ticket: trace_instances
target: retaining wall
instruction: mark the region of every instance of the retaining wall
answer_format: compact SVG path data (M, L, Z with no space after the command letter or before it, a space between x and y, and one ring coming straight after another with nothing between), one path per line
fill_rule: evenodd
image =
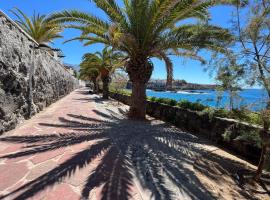
M244 158L256 163L259 159L261 149L252 144L253 143L243 141L235 140L235 138L244 132L251 132L253 131L258 132L261 127L250 125L245 123L230 119L219 118L215 117L211 117L207 114L202 114L198 112L171 106L155 102L147 101L147 114L153 117L169 122L182 129L186 130L195 134L199 134L204 136L213 141L217 144L235 153L235 154L243 156ZM129 105L130 100L130 96L122 95L123 94L110 93L110 97L119 101L125 104ZM232 131L228 141L225 141L223 135L227 130Z
M35 41L16 25L10 18L0 11L0 133L14 128L21 121L30 117L44 108L72 91L79 86L79 82L64 68L63 64L50 55L46 50L39 49L35 49L38 45Z

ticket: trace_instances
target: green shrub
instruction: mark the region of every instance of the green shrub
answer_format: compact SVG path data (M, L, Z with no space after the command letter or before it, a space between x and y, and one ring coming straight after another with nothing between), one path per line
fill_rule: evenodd
M177 105L177 101L173 99L171 99L169 103L170 106L176 106Z
M228 118L237 119L235 120L243 121L248 123L262 125L262 121L260 113L253 112L248 110L234 110L230 111L226 111L228 112L226 116Z
M151 97L147 97L147 100L154 102L156 102L172 106L176 106L177 102L176 100L167 98L163 98Z
M259 132L254 131L250 131L246 132L242 131L239 136L234 139L234 140L243 141L250 143L260 148L261 146L261 139L258 133Z
M148 100L154 102L156 102L157 98L155 97L147 97Z
M177 107L178 106L182 108L187 109L191 107L191 102L190 102L186 100L181 100L177 103Z
M154 102L162 103L162 98L156 98L156 101Z
M177 107L178 106L182 108L191 110L196 111L202 111L208 107L206 106L205 106L197 102L193 103L186 100L181 100L177 103Z
M228 118L230 113L229 111L225 109L219 109L221 108L217 109L214 109L214 114L213 114L215 117Z
M172 106L176 106L177 102L177 101L172 99L166 98L161 98L161 103Z
M193 103L187 100L181 100L177 102L176 100L167 98L147 97L147 100L164 104L172 106L176 106L180 107L184 109L188 109L194 111L199 111L201 115L202 114L208 114L209 118L211 119L214 117L229 118L253 124L262 125L262 120L260 114L260 113L253 112L248 110L237 110L227 111L229 110L219 108L219 109L207 106L204 105L198 102ZM122 90L116 91L112 89L109 91L129 96L131 95L131 91L129 90Z
M222 138L223 136L224 141L228 142L232 141L231 140L232 131L230 129L226 129L224 133L223 135L222 133Z
M110 92L115 93L116 93L124 95L131 96L131 91L125 89L117 90L116 90L112 88L110 88Z

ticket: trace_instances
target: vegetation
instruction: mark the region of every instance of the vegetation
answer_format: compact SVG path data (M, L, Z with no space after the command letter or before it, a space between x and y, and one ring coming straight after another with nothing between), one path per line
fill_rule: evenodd
M226 51L224 54L220 55L218 54L213 57L213 60L210 65L210 69L213 68L216 72L216 79L218 86L216 89L218 93L217 100L217 107L219 104L218 100L219 101L222 97L224 92L226 91L229 93L229 97L228 106L229 110L233 110L235 108L239 107L239 105L234 105L236 104L236 100L240 98L238 94L241 89L242 91L240 81L243 80L245 73L243 64L238 64L238 62L239 58L235 55L233 51Z
M270 125L270 109L263 111L261 115L263 122L263 128L259 133L259 134L261 141L261 150L262 148L260 159L256 173L254 178L256 179L254 180L260 180L263 170L264 169L266 164L269 164L270 160L269 158L270 152L270 129L269 131Z
M202 114L207 114L211 117L217 117L233 119L252 124L259 125L263 125L263 122L261 118L261 114L258 112L254 112L247 110L238 110L234 109L232 110L228 110L220 108L215 108L207 106L204 105L198 102L191 102L187 100L183 100L177 101L173 99L165 98L151 97L147 97L148 102L149 101L156 102L172 106L175 106L179 107L193 111L197 111L201 113ZM128 90L116 90L112 89L111 92L119 93L120 94L124 95L131 96L131 92Z
M81 65L80 77L85 80L92 80L96 92L98 89L97 79L100 77L103 83L103 98L108 98L110 75L116 67L124 66L132 85L132 92L120 91L117 84L112 90L127 95L131 95L131 103L129 117L135 119L144 119L146 110L146 100L196 111L202 114L207 114L211 117L222 117L231 118L250 123L264 126L259 134L243 132L236 140L254 140L262 149L260 161L254 179L259 180L269 155L270 141L269 129L270 125L270 67L269 17L270 11L270 1L260 0L251 1L229 0L218 1L214 0L189 1L155 0L125 0L123 9L113 0L93 0L99 9L104 11L107 16L106 20L102 19L91 14L74 10L55 13L48 17L44 15L35 15L29 19L19 8L12 12L18 17L17 23L40 44L50 42L54 39L59 37L63 27L79 29L82 34L67 41L78 40L83 41L85 46L100 43L106 46L102 52L90 53L84 55ZM184 100L178 102L172 99L164 98L146 97L146 85L150 78L154 67L150 59L154 57L165 60L167 71L167 88L171 88L173 77L173 66L170 56L175 55L199 60L205 62L198 54L201 49L211 50L222 56L216 58L214 65L216 69L216 79L220 86L219 91L230 91L229 110L204 106L198 102L194 103ZM244 109L240 110L235 110L234 100L241 89L240 82L245 79L249 85L262 85L268 93L267 108L261 113L252 112ZM234 21L234 34L223 28L209 24L209 8L219 4L236 4L236 17ZM248 16L246 21L240 21L241 15ZM242 10L244 4L247 8ZM189 19L196 21L191 23ZM225 135L229 135L229 130Z
M177 101L173 99L167 98L163 98L149 97L151 98L146 98L149 100L153 102L163 103L164 104L172 106L176 106L177 105Z
M93 91L94 93L98 93L99 91L99 86L98 82L99 72L97 69L93 68L89 68L88 65L83 65L85 66L81 66L80 71L80 75L79 77L81 80L88 81L92 82L93 86Z
M128 82L128 78L124 71L120 69L121 70L117 69L115 72L115 73L112 74L111 79L112 79L109 87L110 91L114 91L114 92L118 93L126 88L126 86Z
M270 97L270 61L269 24L270 2L265 0L257 0L255 1L250 1L245 10L241 10L239 4L237 5L236 12L236 18L234 21L234 26L235 28L234 33L237 37L236 38L236 48L241 50L238 52L244 60L247 82L251 85L257 84L263 86L267 92L269 99ZM243 16L248 19L245 21L239 19ZM270 108L270 101L268 101L268 108Z
M110 74L117 68L121 67L123 65L122 58L123 60L123 55L118 52L113 52L113 50L107 47L105 48L104 48L102 52L90 53L88 53L83 56L83 60L81 64L80 63L81 68L86 69L97 69L103 84L103 97L104 99L108 99L109 90Z
M62 29L58 24L50 22L50 21L46 15L35 14L31 17L29 17L25 14L20 10L20 9L16 8L15 9L11 11L17 18L15 21L20 27L38 43L41 44L46 44L53 41L55 39L63 37L59 34L62 32Z
M146 84L149 80L154 66L150 60L151 57L158 57L168 61L171 59L167 55L176 55L195 58L199 57L197 54L198 50L204 48L217 51L223 51L224 43L232 39L228 31L219 27L210 25L208 22L209 16L208 9L220 3L231 3L235 1L203 1L174 1L168 0L162 1L134 0L124 1L124 9L120 8L115 1L103 0L93 0L96 4L98 8L102 9L107 15L109 20L104 20L93 15L75 10L61 12L52 14L49 19L62 24L69 24L69 28L76 28L82 31L82 35L74 39L78 39L86 41L85 45L90 45L96 43L101 43L112 46L113 48L126 53L129 59L125 62L125 67L128 73L132 86L131 104L129 114L130 118L141 119L145 119L146 103ZM189 18L197 19L198 24L184 23ZM167 70L169 74L172 73L172 68Z

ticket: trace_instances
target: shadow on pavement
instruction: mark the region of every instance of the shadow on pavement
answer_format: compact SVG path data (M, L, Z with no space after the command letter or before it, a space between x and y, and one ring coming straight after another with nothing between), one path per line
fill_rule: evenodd
M124 200L130 198L132 194L131 189L133 182L133 177L136 177L143 188L151 192L152 198L159 200L181 199L181 195L193 199L219 199L211 194L198 178L194 172L193 167L201 173L215 181L218 184L220 180L218 175L225 174L232 176L237 168L245 168L242 164L206 151L202 146L208 142L158 121L141 122L128 120L123 117L125 113L124 109L113 110L108 108L103 111L93 110L101 119L69 114L68 118L60 118L60 124L39 124L43 126L56 127L63 127L72 130L72 132L61 134L1 137L0 141L15 143L23 143L27 146L21 151L6 155L0 158L17 158L23 156L36 154L45 152L82 143L88 141L95 141L93 143L50 171L27 183L10 193L0 197L1 200L15 194L17 200L26 199L32 197L41 191L58 183L65 178L73 175L76 171L80 170L90 164L96 158L100 156L101 160L94 171L90 172L81 194L82 199L88 199L91 191L96 187L102 186L101 199ZM242 195L249 199L253 199L253 196L243 190ZM210 160L213 164L209 166ZM79 130L84 132L76 132Z

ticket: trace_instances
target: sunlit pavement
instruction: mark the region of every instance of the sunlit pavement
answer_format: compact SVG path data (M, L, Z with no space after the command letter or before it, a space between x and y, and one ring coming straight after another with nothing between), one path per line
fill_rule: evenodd
M128 106L119 105L116 101L104 101L95 95L90 95L86 89L79 89L55 103L31 119L24 122L14 130L3 134L0 138L0 199L65 199L69 200L84 199L94 200L99 199L121 200L128 199L138 200L159 199L167 200L172 199L230 199L234 197L238 199L248 198L250 194L242 194L240 189L230 176L237 168L244 167L248 164L222 151L203 139L199 138L166 124L161 121L149 118L147 122L139 122L128 120L124 117Z

